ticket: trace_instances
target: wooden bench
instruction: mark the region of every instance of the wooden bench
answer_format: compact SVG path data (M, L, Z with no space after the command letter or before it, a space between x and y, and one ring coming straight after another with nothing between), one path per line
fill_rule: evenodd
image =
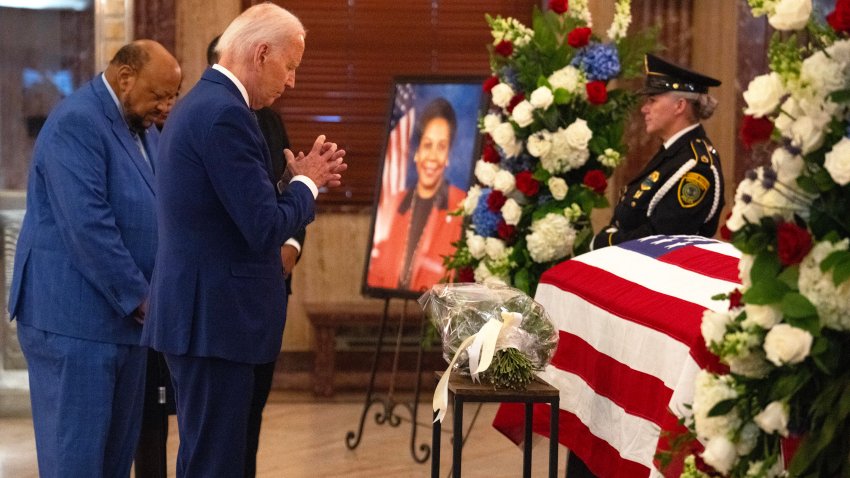
M380 300L365 300L354 302L325 302L305 303L305 311L315 331L314 367L312 380L314 394L323 397L334 396L335 370L335 349L337 330L344 326L379 326L384 313L385 302ZM423 317L421 308L414 302L408 302L404 325L420 325ZM404 312L404 304L402 300L391 300L387 325L398 324ZM392 350L393 337L384 337L385 350Z

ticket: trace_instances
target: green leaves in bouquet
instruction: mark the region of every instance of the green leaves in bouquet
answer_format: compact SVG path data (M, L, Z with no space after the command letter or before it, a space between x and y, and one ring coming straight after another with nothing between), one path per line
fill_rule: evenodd
M743 299L745 303L760 305L772 304L779 303L790 288L778 277L781 269L781 265L776 255L766 250L756 255L750 274L752 281L752 286L746 290L743 295Z
M832 271L833 283L837 286L850 278L850 251L842 250L832 252L821 262L820 267L823 272Z

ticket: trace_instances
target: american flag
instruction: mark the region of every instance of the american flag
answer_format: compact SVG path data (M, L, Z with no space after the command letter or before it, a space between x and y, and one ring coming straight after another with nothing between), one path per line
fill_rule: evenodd
M390 132L387 142L382 179L381 193L378 210L386 212L392 207L391 198L406 188L410 139L415 115L415 110L413 106L415 97L413 86L408 83L396 84L395 98L389 124ZM388 234L388 222L379 220L376 224L375 237L376 243Z
M534 299L543 305L559 329L560 341L552 362L540 376L560 390L560 442L585 462L593 473L600 477L631 477L662 476L654 459L659 448L665 448L666 431L682 431L677 419L690 414L686 404L692 403L694 379L700 368L722 372L723 367L706 348L699 328L704 309L724 310L729 304L710 298L718 294L730 292L739 286L738 271L739 252L730 244L695 236L652 236L587 253L553 267L542 276ZM500 407L493 425L516 442L522 441L523 406L515 404L505 404ZM549 436L548 405L535 408L534 432Z

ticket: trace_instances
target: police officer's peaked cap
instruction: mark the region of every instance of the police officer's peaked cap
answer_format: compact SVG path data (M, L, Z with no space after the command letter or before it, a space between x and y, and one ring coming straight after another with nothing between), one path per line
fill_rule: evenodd
M718 80L676 65L652 54L646 54L645 59L645 71L646 75L645 86L638 93L646 95L654 95L674 91L689 93L707 93L709 87L716 87L722 83Z

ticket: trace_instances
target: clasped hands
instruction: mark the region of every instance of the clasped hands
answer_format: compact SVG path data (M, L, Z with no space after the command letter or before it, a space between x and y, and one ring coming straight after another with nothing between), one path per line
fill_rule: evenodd
M306 155L300 151L297 158L289 148L284 150L287 166L292 175L303 175L308 177L319 187L338 187L341 183L341 173L347 169L348 165L343 162L345 150L339 149L336 143L326 142L326 135L319 135L316 140L310 152Z

